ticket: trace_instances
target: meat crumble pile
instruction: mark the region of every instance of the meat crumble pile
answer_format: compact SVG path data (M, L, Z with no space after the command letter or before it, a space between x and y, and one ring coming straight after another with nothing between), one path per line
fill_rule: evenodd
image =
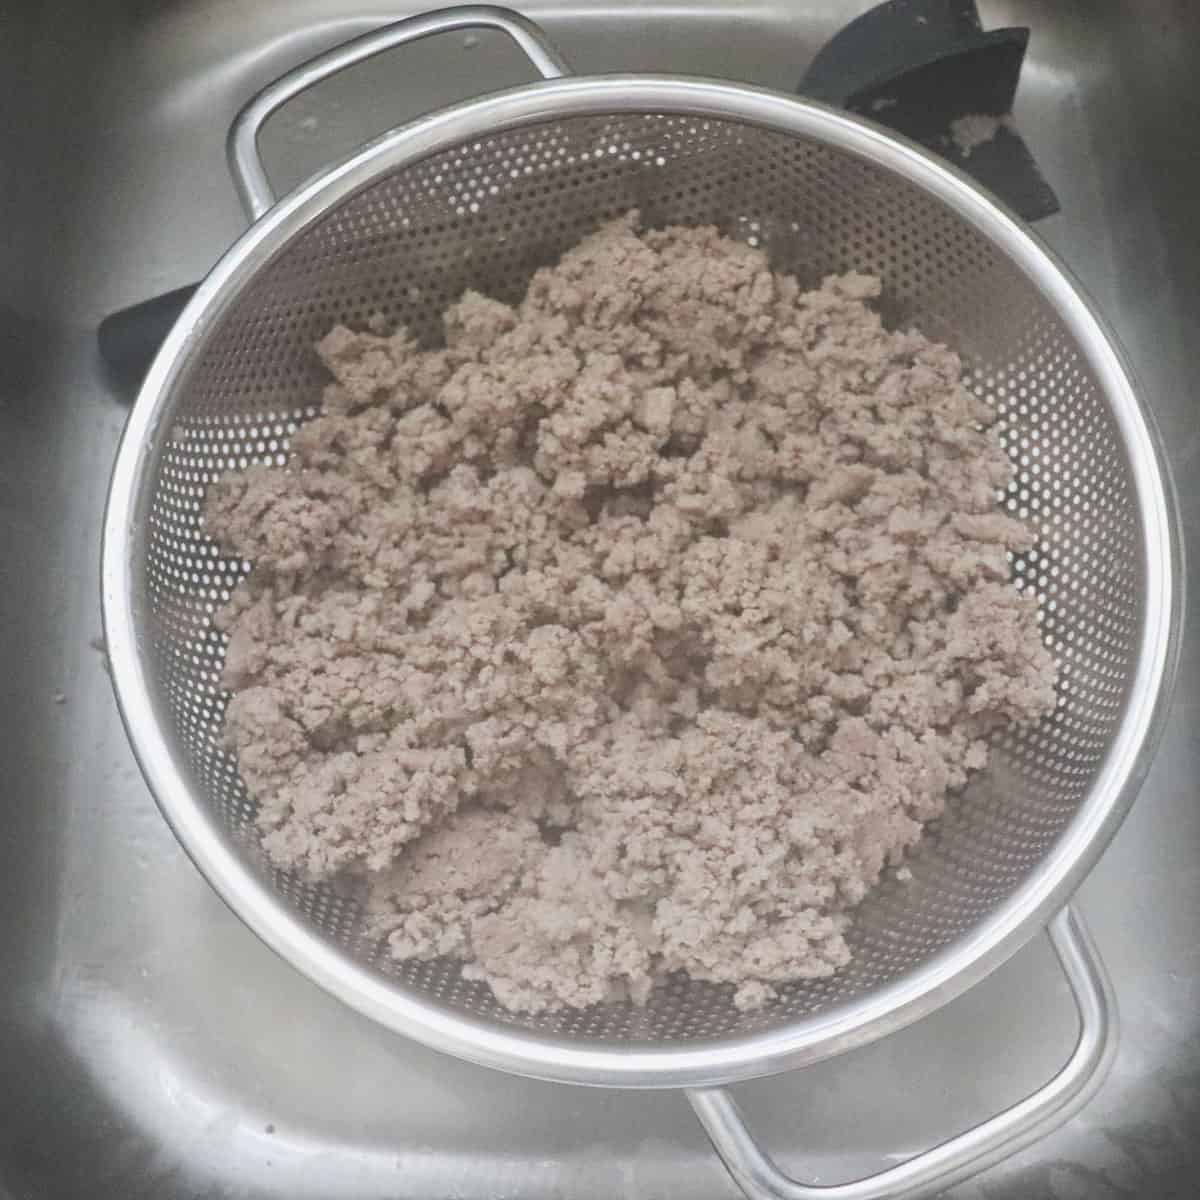
M445 347L421 350L404 330L335 328L316 347L331 376L321 413L293 435L289 465L225 474L206 495L205 526L224 551L254 565L216 620L227 636L225 725L272 861L316 879L353 877L366 892L370 924L398 959L455 956L509 1008L532 1011L646 997L669 972L734 984L739 1007L765 1004L780 981L829 975L849 960L845 935L854 908L988 756L988 735L1053 708L1055 665L1039 637L1035 600L1012 587L1008 553L1032 546L1035 532L996 506L1014 471L951 350L912 331L888 331L870 305L880 281L854 273L828 278L813 292L769 268L763 252L702 227L639 231L633 215L604 227L535 276L515 308L469 291L444 314Z

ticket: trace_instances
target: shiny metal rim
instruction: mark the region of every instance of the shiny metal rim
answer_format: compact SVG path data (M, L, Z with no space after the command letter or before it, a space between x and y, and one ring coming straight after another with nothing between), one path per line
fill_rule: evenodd
M480 1064L556 1081L631 1087L709 1086L782 1071L833 1055L881 1037L935 1010L994 969L1035 933L1072 893L1112 837L1136 794L1162 727L1177 657L1182 603L1179 566L1181 552L1171 491L1150 416L1141 404L1113 339L1064 269L1022 225L954 170L873 126L810 102L723 82L652 76L605 76L536 84L448 109L385 136L303 186L265 215L227 253L199 290L157 357L130 417L115 466L105 521L102 562L102 608L114 684L128 733L151 790L183 846L219 894L262 939L308 977L352 1007L397 1032ZM264 263L333 206L384 174L465 138L576 113L659 111L737 120L818 140L895 172L939 199L1005 253L1041 291L1075 337L1108 398L1129 454L1145 547L1146 622L1126 720L1090 796L1053 852L1000 910L955 946L875 994L782 1029L668 1051L614 1046L585 1050L563 1040L513 1032L435 1010L357 965L301 926L278 898L248 872L195 801L156 721L137 646L126 531L143 517L138 504L165 398L185 375L214 324Z

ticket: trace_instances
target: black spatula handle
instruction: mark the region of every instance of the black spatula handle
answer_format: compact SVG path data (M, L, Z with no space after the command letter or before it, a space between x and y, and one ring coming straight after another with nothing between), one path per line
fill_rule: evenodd
M194 284L182 287L111 314L102 321L97 331L100 353L109 366L123 378L138 379L145 373L162 343L199 285Z

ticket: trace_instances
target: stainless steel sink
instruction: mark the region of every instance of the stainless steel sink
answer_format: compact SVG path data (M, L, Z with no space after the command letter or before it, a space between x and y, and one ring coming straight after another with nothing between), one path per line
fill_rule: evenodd
M176 846L140 779L119 725L98 644L97 540L107 478L130 396L103 373L93 330L107 312L200 277L241 230L241 215L223 164L223 133L236 108L261 84L320 48L420 5L338 0L47 0L39 5L0 0L0 208L7 236L0 240L0 656L4 723L0 866L0 1198L298 1199L729 1198L736 1194L681 1096L568 1088L509 1078L448 1059L382 1032L312 987L255 940L220 903ZM1079 275L1122 337L1170 445L1187 529L1200 522L1200 429L1191 387L1200 308L1200 240L1195 227L1200 101L1194 92L1200 10L1171 0L983 3L985 24L1029 24L1034 30L1017 109L1018 124L1063 204L1039 229ZM959 1200L1190 1198L1200 1189L1200 755L1193 717L1200 690L1200 640L1189 636L1172 724L1140 802L1081 896L1114 978L1122 1010L1123 1044L1108 1083L1082 1114L1057 1134L951 1193ZM1046 945L1034 942L982 985L925 1022L855 1054L737 1090L781 1163L808 1180L830 1183L880 1168L969 1125L1031 1090L1067 1057L1075 1012ZM527 3L580 71L652 69L718 75L788 89L829 34L867 4L790 0L615 0L586 4ZM483 35L398 52L296 101L266 131L267 161L284 188L370 134L424 109L524 78L516 53Z

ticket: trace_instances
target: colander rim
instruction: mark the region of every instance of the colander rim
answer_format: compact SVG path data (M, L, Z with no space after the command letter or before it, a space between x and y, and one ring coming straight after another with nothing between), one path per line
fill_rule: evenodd
M101 560L102 617L115 695L136 759L161 811L195 865L238 917L298 971L357 1011L400 1034L481 1065L554 1081L643 1088L717 1085L791 1069L873 1041L936 1010L1002 964L1066 902L1109 842L1136 795L1165 720L1178 657L1182 611L1181 540L1170 478L1151 414L1141 400L1114 336L1063 265L1021 222L956 169L876 125L812 101L721 80L642 74L566 78L527 85L444 109L384 135L298 187L250 227L213 268L164 343L132 407L115 462L104 521ZM136 565L128 551L168 400L230 304L288 242L331 209L384 175L470 138L566 117L637 111L735 120L820 142L894 172L942 202L1000 249L1029 277L1070 330L1109 401L1129 455L1145 545L1146 617L1126 716L1087 799L1046 858L992 915L926 962L867 994L771 1029L664 1048L620 1041L588 1046L439 1008L353 961L303 925L227 844L215 821L192 796L183 771L159 723L138 646L132 587Z

